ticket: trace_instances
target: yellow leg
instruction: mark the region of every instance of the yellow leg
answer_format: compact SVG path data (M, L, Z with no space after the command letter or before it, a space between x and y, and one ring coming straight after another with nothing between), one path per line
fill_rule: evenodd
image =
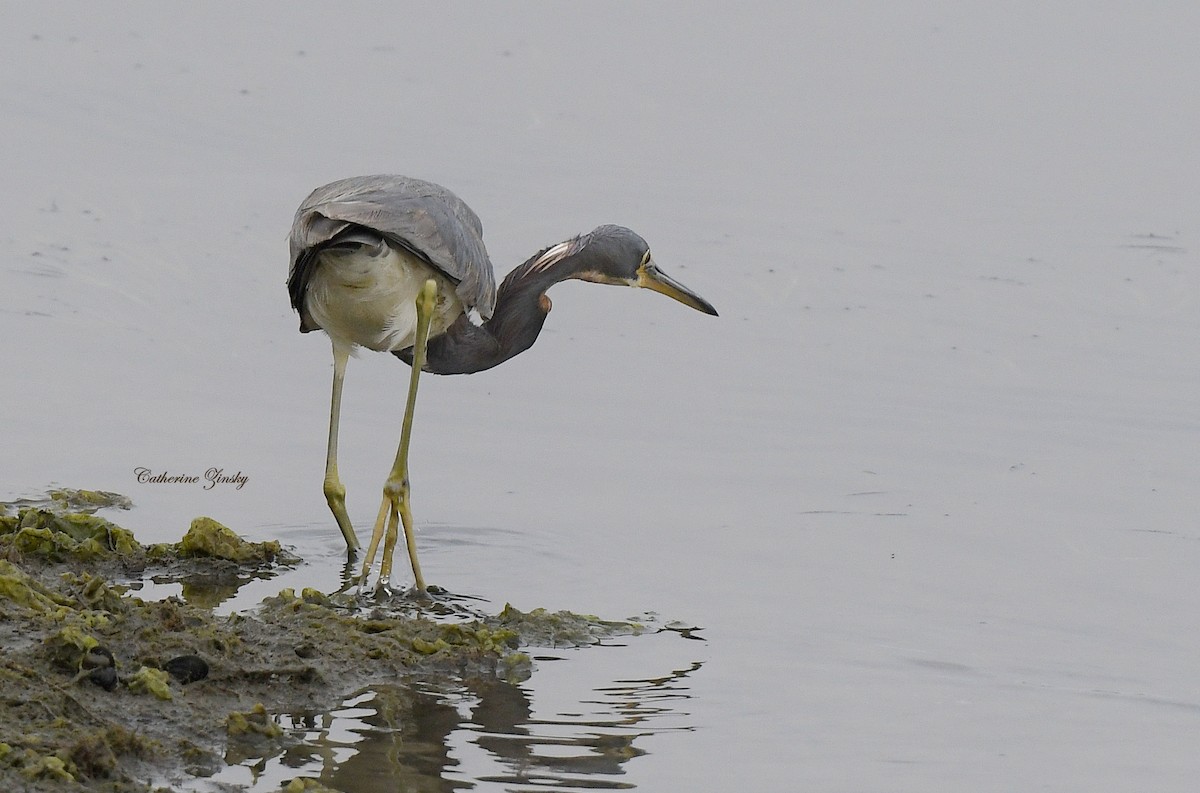
M333 346L334 368L328 445L327 450L326 470L323 490L328 504L345 539L348 549L352 551L358 548L359 544L345 508L345 489L340 480L337 468L337 452L342 390L346 366L350 348L335 342Z
M380 539L385 539L379 581L381 586L386 586L390 579L394 548L397 541L399 524L403 523L404 532L417 590L425 590L425 584L419 565L409 500L408 453L419 378L425 360L430 324L437 294L437 283L430 278L425 284L416 301L417 324L411 375L400 441L394 465L383 488L383 500L374 527L363 568L362 583L366 583Z

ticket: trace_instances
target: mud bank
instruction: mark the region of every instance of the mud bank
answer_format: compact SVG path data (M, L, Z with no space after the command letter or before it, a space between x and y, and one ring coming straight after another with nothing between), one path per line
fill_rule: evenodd
M154 790L214 774L229 756L275 752L290 741L276 714L327 711L354 693L376 685L419 680L526 679L533 667L524 646L581 646L618 634L639 632L639 625L538 609L527 613L508 606L496 615L474 613L446 593L365 599L346 594L283 590L248 612L216 616L195 581L231 582L272 575L279 567L304 564L274 542L248 543L214 520L197 517L179 543L143 546L126 530L93 512L101 508L128 505L119 495L57 490L45 502L11 504L0 517L0 778L2 790L80 788L120 792ZM140 580L183 582L184 596L149 602L135 595ZM396 719L408 719L401 696ZM297 778L294 788L313 784Z

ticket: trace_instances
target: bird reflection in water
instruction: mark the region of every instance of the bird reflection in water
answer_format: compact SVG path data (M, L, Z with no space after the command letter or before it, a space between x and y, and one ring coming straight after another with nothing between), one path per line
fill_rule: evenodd
M475 679L451 688L435 689L418 680L364 690L332 712L281 714L279 721L296 744L274 756L226 758L271 785L297 777L316 778L329 787L348 793L392 793L396 791L458 791L496 784L498 789L628 789L636 786L626 778L628 762L647 753L637 745L642 736L692 729L685 707L690 695L686 679L703 665L697 661L661 677L618 681L593 691L599 697L580 704L591 712L537 718L527 688L498 680ZM228 771L213 780L231 776Z

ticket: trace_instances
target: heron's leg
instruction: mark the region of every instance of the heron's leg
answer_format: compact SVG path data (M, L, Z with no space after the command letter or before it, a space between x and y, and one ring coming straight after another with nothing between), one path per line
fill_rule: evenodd
M390 578L394 548L398 538L398 524L402 523L417 590L425 590L425 585L418 559L409 501L410 489L408 473L408 454L420 372L426 360L426 350L431 320L436 301L437 283L431 279L426 281L416 301L417 323L411 374L400 442L393 467L385 483L383 499L374 528L363 570L363 581L366 581L380 537L385 537L380 573L380 584L386 586Z
M348 549L352 551L358 548L359 544L345 508L345 489L340 480L337 468L337 459L338 433L342 392L345 371L350 349L347 345L333 342L334 369L325 477L323 489L328 504L345 539Z

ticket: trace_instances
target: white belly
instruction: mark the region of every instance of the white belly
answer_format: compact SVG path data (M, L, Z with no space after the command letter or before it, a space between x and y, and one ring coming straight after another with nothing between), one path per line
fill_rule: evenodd
M378 351L400 350L412 346L415 340L416 318L415 300L425 281L431 278L438 283L438 295L430 332L431 337L443 332L464 311L451 280L408 252L383 245L377 250L367 247L352 251L333 249L321 253L308 287L306 306L312 318L334 341Z

